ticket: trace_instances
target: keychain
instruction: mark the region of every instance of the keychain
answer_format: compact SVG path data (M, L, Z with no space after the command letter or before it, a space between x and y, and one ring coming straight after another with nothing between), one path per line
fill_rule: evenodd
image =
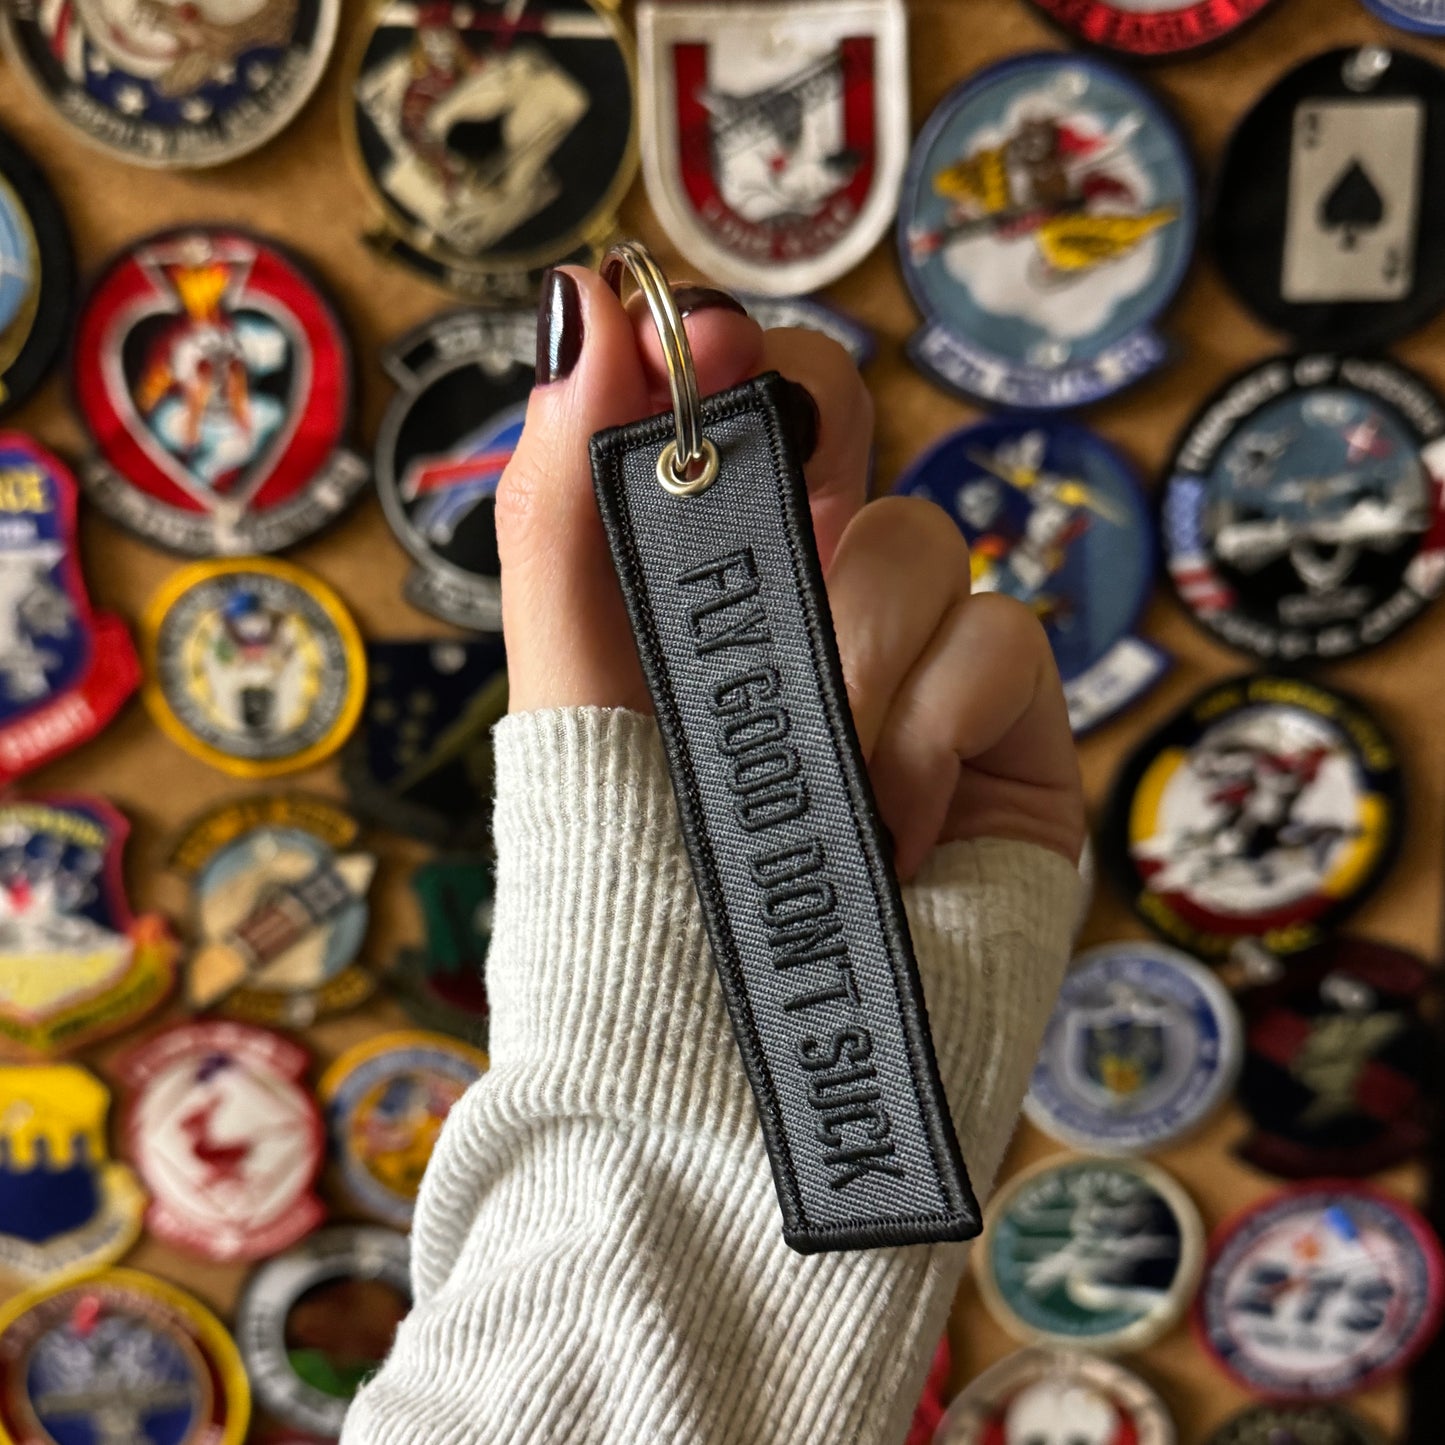
M758 1110L782 1210L786 1243L802 1253L969 1239L981 1225L939 1076L906 916L853 724L826 598L803 474L781 411L783 378L771 372L700 402L689 344L666 278L643 245L628 241L609 252L601 273L618 294L630 271L661 336L674 412L604 432L591 439L592 468L599 505L661 731L690 860L722 987Z

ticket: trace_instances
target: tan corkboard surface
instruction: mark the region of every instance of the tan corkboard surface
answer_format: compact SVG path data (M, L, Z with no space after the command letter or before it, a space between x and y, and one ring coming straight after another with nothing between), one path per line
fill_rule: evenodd
M382 344L454 303L430 284L368 252L360 237L370 209L345 157L339 120L339 68L333 63L317 97L282 136L258 154L210 173L173 174L134 169L90 149L18 86L12 67L0 67L0 121L38 157L63 200L86 276L122 244L152 229L191 220L241 223L283 239L321 273L340 306L356 348L361 385L360 437L369 446L391 389L376 361ZM1440 928L1445 762L1440 726L1445 670L1445 607L1437 607L1405 634L1366 656L1319 670L1320 679L1358 693L1394 735L1407 766L1409 832L1399 862L1351 927L1434 957ZM186 890L162 865L176 831L202 808L252 791L167 743L137 702L99 739L28 780L27 791L88 790L114 799L135 824L127 865L134 902L185 919ZM1395 33L1353 0L1277 0L1235 40L1205 55L1140 71L1183 120L1207 181L1232 127L1256 96L1298 59L1328 46L1375 41L1409 46L1445 64L1445 45ZM1084 419L1124 449L1153 487L1181 428L1223 378L1281 345L1231 299L1207 253L1200 256L1163 328L1178 346L1178 358L1130 394L1088 410ZM887 242L828 296L877 331L881 350L867 375L879 404L878 476L887 487L918 451L977 412L933 388L906 364L901 347L917 320ZM1022 0L910 0L914 129L955 81L1006 55L1064 43ZM370 637L441 636L448 630L401 601L406 562L371 496L335 528L287 555L334 585ZM1084 773L1095 811L1124 752L1205 683L1243 668L1244 661L1199 633L1161 590L1145 615L1144 632L1176 654L1177 667L1156 693L1081 745ZM1181 1445L1201 1445L1212 1428L1247 1401L1181 1329L1132 1361L1165 1396L1181 1426ZM1186 1184L1211 1226L1276 1186L1230 1156L1245 1131L1242 1117L1231 1111L1189 1142L1154 1156ZM84 558L95 602L135 624L153 592L181 563L87 513L82 523ZM368 838L382 859L366 956L380 968L421 931L405 882L426 849L375 831ZM147 1239L126 1262L186 1285L227 1317L246 1269L197 1263ZM953 1322L957 1382L1008 1352L1013 1344L988 1316L970 1279L961 1290ZM75 461L84 441L58 375L10 422ZM405 1024L397 1005L383 1001L308 1031L319 1065L377 1028ZM1106 881L1098 889L1084 943L1145 934ZM1445 391L1445 317L1393 350ZM676 277L687 275L652 218L638 183L623 209L623 228L649 240ZM1401 1390L1391 1385L1355 1399L1354 1407L1388 1431L1400 1421ZM1057 1148L1023 1125L1007 1160L1009 1173ZM333 763L294 777L295 785L340 795ZM1376 1181L1394 1192L1417 1197L1423 1174L1400 1168ZM361 3L345 0L342 40L359 21ZM90 1058L103 1074L110 1048Z

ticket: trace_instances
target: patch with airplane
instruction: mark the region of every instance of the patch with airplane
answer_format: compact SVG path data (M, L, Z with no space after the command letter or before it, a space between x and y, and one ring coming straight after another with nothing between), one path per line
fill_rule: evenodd
M152 1197L145 1224L152 1235L191 1253L220 1263L263 1259L293 1245L326 1217L314 1187L325 1156L325 1131L320 1112L305 1083L311 1060L304 1048L277 1033L230 1021L210 1020L174 1026L129 1049L112 1067L127 1092L121 1125L127 1157L133 1161Z
M365 821L453 850L490 849L493 782L492 727L506 714L508 694L505 651L500 635L470 640L383 641L367 643L367 699L361 722L340 756L342 775L352 807Z
M1246 1020L1246 1055L1238 1096L1255 1129L1239 1148L1242 1158L1259 1169L1293 1179L1368 1176L1399 1164L1427 1149L1431 1136L1437 1067L1431 1031L1421 1011L1432 973L1424 961L1398 948L1358 938L1337 936L1288 960L1275 980L1243 991L1238 998Z
M487 1055L465 1043L437 1034L416 1030L379 1034L347 1049L328 1067L318 1086L345 1192L353 1204L367 1215L400 1229L410 1229L421 1180L448 1114L466 1090L488 1069Z
M16 0L0 17L12 64L69 125L93 145L130 164L158 167L202 168L218 165L253 151L278 134L298 114L318 84L334 45L341 7L338 0L112 0Z
M343 112L350 148L372 197L376 220L368 239L381 251L464 297L492 304L528 304L548 266L568 261L595 264L637 167L632 42L612 5L588 0L481 0L462 6L446 0L373 0L355 31L345 75Z
M1084 42L1140 60L1181 58L1225 41L1263 10L1272 0L1033 0L1034 5L1063 30Z
M898 484L898 492L930 498L951 514L969 542L973 591L998 591L1028 604L1046 628L1060 670L1075 736L1089 732L1153 687L1170 667L1169 654L1136 634L1140 617L1154 584L1153 525L1136 473L1114 449L1082 426L1040 418L986 420L948 435L914 463Z
M212 810L194 822L174 847L169 865L190 884L193 900L193 947L185 990L192 1009L220 1008L235 1017L266 1026L300 1028L366 1001L376 986L373 976L357 962L369 923L368 893L378 864L375 856L358 848L359 825L352 816L326 799L296 793L253 796Z
M111 1095L103 1083L86 1069L72 1065L0 1066L0 1275L13 1284L53 1283L100 1269L123 1256L139 1238L146 1199L132 1169L109 1157L107 1122Z
M9 1300L0 1310L0 1439L60 1445L242 1445L247 1436L252 1394L237 1348L217 1318L190 1294L136 1269L113 1269L70 1282L43 1286Z
M33 160L9 134L0 130L0 416L23 403L47 375L68 335L76 287L75 260L65 216L51 187Z
M886 234L894 215L908 148L907 16L901 0L791 0L785 4L708 4L690 0L645 0L637 9L644 178L653 207L675 245L695 267L722 285L780 296L819 290L855 268Z
M25 434L0 431L0 787L10 783L85 742L108 725L141 683L140 664L128 631L119 616L93 612L79 563L76 481L64 464Z
M331 756L346 741L362 712L366 685L365 654L359 631L338 595L318 578L286 562L258 557L225 562L195 562L171 575L151 601L144 618L146 673L143 698L157 724L175 744L219 770L250 779L269 778L306 768Z
M1404 790L1397 754L1388 737L1356 700L1296 677L1261 674L1232 678L1209 687L1147 739L1125 764L1114 784L1100 836L1101 854L1138 916L1173 943L1202 958L1221 959L1243 940L1256 939L1275 954L1294 954L1315 944L1369 894L1394 860L1402 835Z
M1315 53L1279 78L1239 122L1220 162L1212 211L1212 251L1223 277L1262 322L1290 337L1295 349L1371 352L1426 324L1445 307L1445 193L1427 181L1445 167L1445 70L1422 54L1374 45Z
M455 312L424 324L387 349L382 364L399 388L383 419L377 442L374 472L383 511L396 536L417 565L403 587L408 601L423 611L457 625L478 630L500 630L500 573L495 524L496 488L519 439L535 374L536 320L534 313L488 313Z
M1036 411L1079 407L1115 393L1163 365L1170 350L1154 326L1180 286L1193 254L1198 217L1194 168L1182 133L1158 100L1127 74L1096 59L1042 51L1009 59L966 80L944 97L916 140L899 204L898 242L904 278L926 322L907 344L913 364L943 386L989 405Z
M106 800L76 794L0 802L0 1055L28 1059L65 1055L133 1025L163 1002L173 988L178 947L167 923L158 915L133 916L127 901L121 860L130 825Z
M1195 620L1223 641L1268 662L1296 663L1347 657L1390 638L1445 590L1445 407L1421 378L1387 358L1321 356L1277 357L1234 378L1203 407L1184 435L1168 473L1160 512L1167 568L1177 594Z
M154 544L184 555L201 557L275 552L296 544L337 518L365 489L369 468L347 444L355 401L352 356L338 315L315 281L277 244L238 230L211 226L166 231L133 244L104 270L81 309L72 363L73 395L94 447L80 474L89 499L111 519Z

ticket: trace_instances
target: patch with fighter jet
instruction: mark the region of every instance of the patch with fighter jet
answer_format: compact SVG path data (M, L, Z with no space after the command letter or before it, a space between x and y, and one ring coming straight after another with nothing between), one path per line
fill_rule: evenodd
M337 594L317 578L295 566L272 559L248 558L229 562L197 562L173 574L153 598L145 617L146 674L143 697L158 725L176 744L218 769L246 778L268 778L308 767L332 755L346 740L362 712L366 685L364 649L358 629Z
M1289 960L1275 980L1243 991L1238 998L1246 1019L1246 1057L1238 1095L1256 1128L1238 1151L1250 1164L1281 1177L1300 1179L1373 1175L1425 1150L1430 1139L1436 1063L1431 1031L1421 1012L1432 972L1422 960L1398 948L1358 938L1336 937Z
M1168 571L1179 597L1194 618L1220 639L1265 661L1291 663L1347 657L1388 639L1445 589L1445 406L1421 379L1390 359L1316 355L1274 359L1239 375L1205 405L1183 437L1164 486L1161 522Z
M400 389L385 414L378 436L374 472L384 515L416 566L404 585L404 596L420 610L460 626L481 630L500 630L500 570L495 527L495 495L500 478L518 442L535 373L536 322L535 313L460 311L431 320L387 348L382 365Z
M907 346L913 363L941 385L987 404L1029 410L1072 409L1114 394L1162 365L1170 351L1154 324L1173 298L1191 261L1199 221L1194 168L1183 135L1161 104L1132 77L1098 60L1054 52L1017 56L964 81L944 98L916 140L899 207L898 238L903 274L926 323Z
M1168 653L1137 635L1137 625L1154 581L1153 525L1134 470L1113 448L1082 426L1040 418L987 420L948 435L915 462L900 482L898 492L929 497L952 515L969 542L973 591L997 591L1028 604L1046 628L1064 685L1074 734L1088 733L1155 685L1171 665Z
M355 404L350 347L332 304L296 261L273 243L231 228L195 227L164 232L133 244L106 268L82 308L73 356L73 395L95 446L80 475L88 498L113 520L150 542L189 557L277 552L308 537L334 519L364 491L369 468L347 444Z
M908 83L905 10L901 0L791 0L787 3L708 4L690 0L644 0L637 12L644 177L653 207L672 240L691 263L720 284L777 296L820 289L853 269L885 235L893 218L908 147Z
M193 900L193 945L186 983L187 1002L196 1010L219 1008L248 1022L287 1028L307 1027L320 1017L360 1005L376 987L374 977L357 962L369 924L368 892L378 864L375 856L358 848L359 826L349 814L323 798L298 793L252 796L210 811L194 822L173 849L171 868L190 883Z
M1125 764L1114 785L1101 832L1101 853L1138 915L1166 938L1202 958L1223 958L1242 940L1256 938L1275 954L1294 954L1315 944L1376 887L1395 857L1403 831L1403 786L1396 751L1385 733L1354 699L1299 678L1262 674L1231 678L1205 690L1150 737Z
M112 720L140 684L140 665L126 625L115 615L93 612L80 568L76 534L77 485L73 476L59 459L19 432L0 432L0 786L6 785L90 739Z
M338 0L31 0L21 0L0 12L0 26L12 64L75 130L93 145L132 165L193 168L216 166L255 150L280 132L300 111L319 82L333 48L341 9Z
M1178 58L1215 45L1227 39L1265 8L1272 0L1032 0L1035 5L1058 26L1081 41L1137 59L1160 60Z
M374 0L354 33L343 111L350 145L373 195L376 220L369 238L377 248L464 297L492 304L527 304L547 266L567 261L593 263L615 224L616 210L637 169L632 43L611 4L586 0Z
M129 823L105 800L75 794L0 802L0 1056L24 1058L60 1057L129 1027L160 1005L172 990L178 947L167 923L158 915L134 916L128 903L121 864Z

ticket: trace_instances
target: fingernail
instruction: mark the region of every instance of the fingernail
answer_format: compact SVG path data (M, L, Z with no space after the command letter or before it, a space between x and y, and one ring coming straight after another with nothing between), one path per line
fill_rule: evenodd
M785 379L780 398L780 406L785 422L789 425L799 460L804 463L811 459L817 447L820 429L820 413L816 402L810 392L801 384Z
M675 288L673 293L680 315L684 318L704 309L720 309L744 316L748 314L745 306L729 293L716 288L693 285L682 285Z
M536 385L543 386L569 376L577 363L583 343L583 322L579 288L574 278L564 271L551 268L544 277L538 315L536 361Z

